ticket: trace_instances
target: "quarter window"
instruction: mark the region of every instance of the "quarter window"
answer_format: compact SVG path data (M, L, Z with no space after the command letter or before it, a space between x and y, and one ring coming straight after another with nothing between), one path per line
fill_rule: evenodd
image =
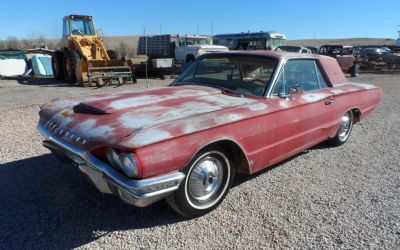
M289 87L295 86L299 86L303 87L304 92L307 92L317 90L328 87L327 81L322 73L318 64L315 60L305 59L292 59L287 62L280 73L276 83L272 92L272 95L276 96L287 95Z

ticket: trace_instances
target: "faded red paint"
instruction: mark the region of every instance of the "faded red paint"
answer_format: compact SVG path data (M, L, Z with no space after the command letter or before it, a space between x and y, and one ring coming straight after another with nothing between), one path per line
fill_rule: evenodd
M209 87L191 86L179 86L126 92L117 94L97 95L66 101L58 100L42 107L39 122L44 125L53 124L60 131L72 133L84 138L85 142L81 147L91 152L99 148L112 147L134 152L140 161L141 165L140 178L147 178L182 169L201 148L215 141L228 140L237 144L247 156L248 165L238 166L242 172L254 173L335 135L342 116L347 110L355 108L360 109L362 119L378 105L382 93L380 89L372 85L351 83L347 82L335 60L326 56L270 52L249 52L249 54L263 55L287 60L295 57L319 59L334 87L300 94L295 94L291 100L275 97L267 98L234 96ZM82 102L89 107L107 114L91 114L92 111L84 112L75 112L72 108ZM335 103L326 106L326 101L334 97Z

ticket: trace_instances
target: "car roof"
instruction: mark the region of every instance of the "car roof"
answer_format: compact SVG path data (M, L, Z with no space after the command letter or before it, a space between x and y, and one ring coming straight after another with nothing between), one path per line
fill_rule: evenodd
M258 56L271 58L288 60L291 59L318 59L324 69L329 81L333 84L345 83L347 81L336 59L331 57L322 55L314 54L299 53L287 52L267 51L261 50L241 50L243 51L238 50L240 51L219 52L212 53L203 55L203 56L210 57L217 55L231 55L254 56Z

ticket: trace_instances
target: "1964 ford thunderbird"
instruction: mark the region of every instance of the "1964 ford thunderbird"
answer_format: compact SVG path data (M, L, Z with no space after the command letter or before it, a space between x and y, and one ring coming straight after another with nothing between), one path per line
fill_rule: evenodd
M215 208L227 194L236 172L251 174L266 168L325 140L335 146L346 143L354 125L374 110L380 101L382 93L381 89L372 85L348 82L335 59L319 55L269 52L228 52L202 55L168 87L153 89L135 90L114 94L103 94L68 100L55 100L41 107L39 112L40 118L37 128L45 138L43 145L65 162L72 163L88 176L96 187L102 192L116 195L129 204L144 207L165 197L173 209L185 216L192 217L204 214Z

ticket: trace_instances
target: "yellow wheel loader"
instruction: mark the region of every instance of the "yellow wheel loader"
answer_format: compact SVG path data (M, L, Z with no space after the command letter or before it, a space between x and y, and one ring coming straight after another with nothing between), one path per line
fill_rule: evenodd
M101 37L97 33L95 27L93 18L91 16L77 15L70 15L63 18L63 35L61 43L61 49L54 52L52 58L53 71L55 79L60 80L67 80L70 84L74 84L82 86L100 86L115 81L119 84L129 81L135 82L131 69L125 59L121 59L117 52L110 50L106 50Z

